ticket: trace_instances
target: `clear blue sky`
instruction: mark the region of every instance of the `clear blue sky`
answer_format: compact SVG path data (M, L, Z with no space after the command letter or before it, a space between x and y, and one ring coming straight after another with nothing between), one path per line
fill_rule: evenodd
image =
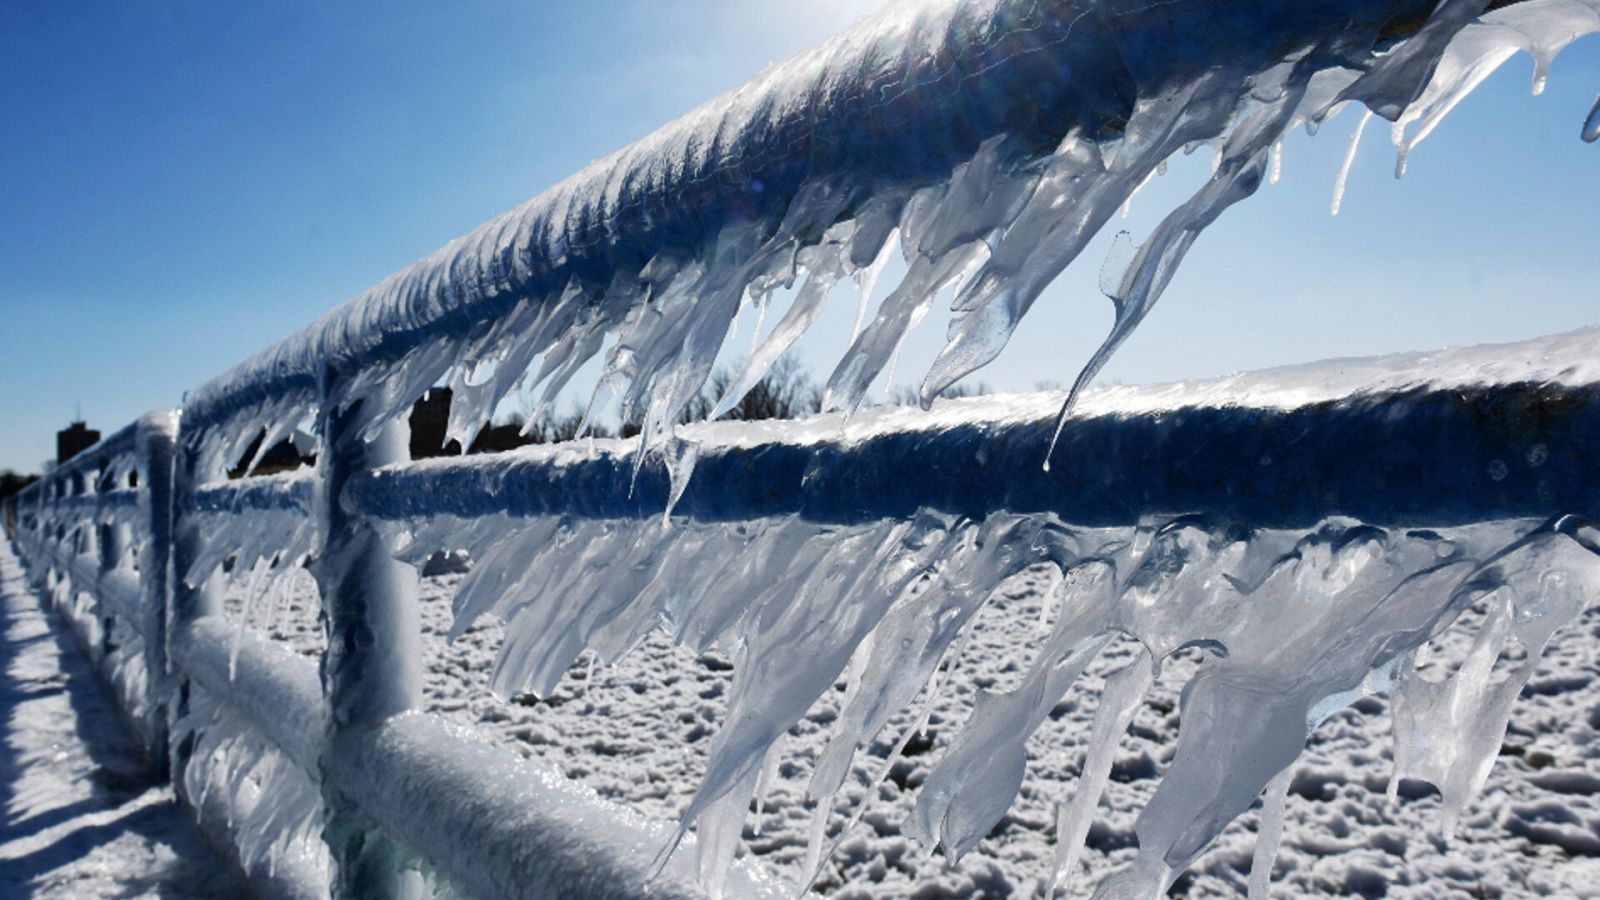
M12 0L0 7L0 469L36 470L78 404L91 425L108 431L163 405L390 273L610 151L846 25L876 0L643 0L415 3ZM1104 376L1127 382L1193 377L1317 358L1536 336L1600 321L1594 268L1600 251L1600 149L1576 138L1600 80L1600 41L1589 38L1563 56L1543 97L1528 96L1529 61L1514 60L1417 151L1407 180L1395 183L1384 128L1370 128L1341 217L1327 216L1328 198L1354 113L1289 143L1283 182L1230 213L1200 241L1162 303ZM979 377L1003 389L1070 379L1109 323L1109 305L1096 290L1102 242L1045 297L1006 355ZM1126 226L1139 238L1199 174L1181 167L1142 193ZM803 352L819 378L845 343L849 317L838 303ZM900 364L906 382L921 373L943 327L930 315Z

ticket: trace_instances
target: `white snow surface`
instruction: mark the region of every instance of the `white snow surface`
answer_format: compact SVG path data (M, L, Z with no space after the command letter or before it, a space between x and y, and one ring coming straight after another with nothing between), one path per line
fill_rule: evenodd
M56 617L42 609L8 543L0 541L0 609L4 616L4 682L0 689L6 721L0 756L0 801L4 805L0 839L0 896L47 898L126 897L210 898L239 895L240 888L227 868L210 852L177 802L170 786L155 779L115 705Z

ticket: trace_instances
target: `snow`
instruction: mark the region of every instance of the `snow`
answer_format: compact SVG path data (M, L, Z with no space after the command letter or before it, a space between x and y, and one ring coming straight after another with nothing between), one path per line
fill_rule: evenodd
M4 804L4 824L0 831L0 895L65 898L154 895L203 898L237 895L239 888L227 868L212 855L178 804L171 789L154 774L115 706L66 634L40 606L8 544L0 543L0 592L7 649L2 690L6 729L0 762L0 798Z

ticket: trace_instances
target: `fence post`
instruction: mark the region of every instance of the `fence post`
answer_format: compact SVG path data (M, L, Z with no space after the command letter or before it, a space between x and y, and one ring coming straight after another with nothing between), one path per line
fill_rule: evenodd
M391 420L370 442L362 436L367 423L361 400L342 410L331 398L337 374L329 367L322 372L319 386L322 443L313 511L320 532L315 564L328 640L319 668L329 717L323 748L323 773L330 771L330 760L370 734L372 726L417 706L421 698L420 635L416 572L393 557L389 543L374 521L345 506L341 497L350 480L382 465L408 460L408 430L403 420ZM321 786L329 817L325 834L335 869L333 886L335 897L384 897L402 894L401 874L386 841L373 841L370 833L360 825L352 803L341 794L339 782L324 775Z
M201 585L189 585L184 576L203 550L205 541L199 521L188 512L192 505L192 494L204 483L206 474L201 469L200 434L192 434L183 429L180 417L171 456L170 551L171 565L168 576L164 656L170 658L172 640L188 625L201 617L223 614L218 573L214 573ZM189 679L174 677L169 686L169 725L187 712L190 686ZM173 784L183 783L183 771L192 748L185 743L171 748L170 768Z
M100 585L120 566L128 545L126 527L115 522L105 524L107 494L115 488L112 461L106 460L90 482L97 502L90 527L94 534L93 549L97 554L97 576L95 609L101 632L99 651L104 659L110 659L120 646L117 630L119 626L138 626L133 622L119 622L119 614L115 605L103 601L103 592Z
M189 513L194 492L205 483L205 473L200 471L201 452L197 441L180 429L180 437L172 457L171 552L169 627L175 629L204 616L222 614L222 606L215 573L201 585L189 585L185 578L187 571L203 551L205 542L199 521Z
M106 652L103 637L106 627L101 599L97 591L99 559L97 513L84 514L85 499L93 496L95 484L88 470L80 464L71 474L72 494L76 501L69 507L68 520L75 534L66 574L69 593L66 598L68 619L92 663L98 668L104 661ZM96 576L95 582L84 583L85 562L91 563Z
M139 476L139 519L145 542L140 567L141 617L138 630L142 633L147 674L150 755L163 777L169 774L170 760L168 710L172 685L168 659L168 605L173 557L174 446L177 434L177 418L172 412L153 412L141 417L136 428L135 451Z
M60 560L67 547L65 533L61 520L59 505L65 493L65 480L56 477L52 482L47 502L41 505L41 514L45 522L45 540L40 544L47 562L38 576L40 585L50 588L49 600L52 609L57 607L53 579L59 577Z

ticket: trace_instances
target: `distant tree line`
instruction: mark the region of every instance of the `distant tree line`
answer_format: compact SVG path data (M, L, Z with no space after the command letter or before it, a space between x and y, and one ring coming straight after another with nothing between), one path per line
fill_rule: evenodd
M821 393L801 367L787 356L772 366L767 375L746 393L719 421L751 421L769 419L796 419L819 412ZM467 450L468 455L487 452L498 452L532 444L558 443L579 438L584 416L580 411L573 410L565 413L545 413L530 426L524 421L514 419L504 424L488 426L481 431ZM686 424L707 419L734 381L734 372L723 369L715 371L700 392L679 416L680 423ZM633 437L642 431L640 422L629 419L614 426L592 421L584 434L598 438ZM414 458L432 455L460 455L461 449L455 440L439 446L440 440L431 441L432 452L413 443L412 454ZM413 436L420 431L413 417Z
M40 475L34 474L23 475L9 469L0 471L0 502L17 494L29 485L39 480Z
M799 419L821 411L821 390L802 367L791 357L783 357L718 421L745 421ZM545 414L531 424L519 419L484 427L467 447L466 454L500 452L532 444L551 444L578 439L585 416L578 410ZM451 395L448 389L433 389L414 405L410 418L412 459L461 455L462 449L458 441L445 439ZM718 369L679 418L685 424L707 419L737 377L731 370ZM315 455L298 451L290 441L284 441L267 451L250 473L262 476L315 463ZM587 434L600 438L631 437L641 432L640 422L625 420L615 426L590 422ZM265 435L264 431L248 448L229 476L236 478L244 476L248 462L256 457ZM958 385L944 392L943 397L959 397L987 393L989 388L981 383L973 387ZM892 394L889 403L912 406L918 402L916 391L908 388Z

